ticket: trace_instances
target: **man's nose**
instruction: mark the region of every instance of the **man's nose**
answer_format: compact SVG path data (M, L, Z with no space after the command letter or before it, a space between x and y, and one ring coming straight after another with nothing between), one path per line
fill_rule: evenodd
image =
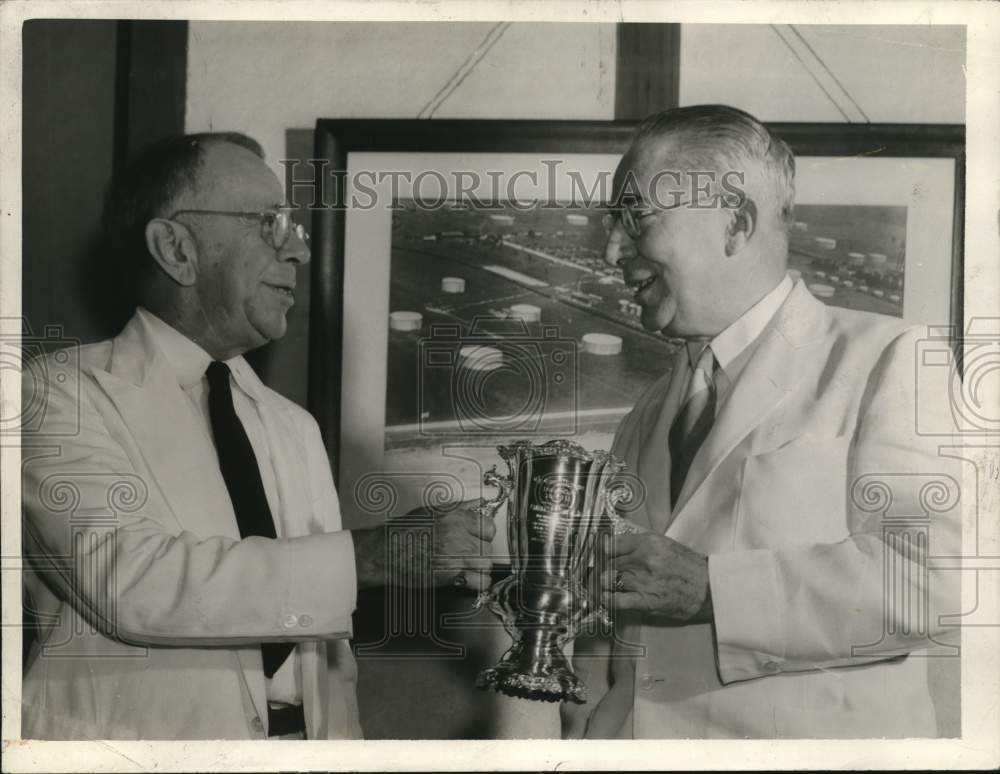
M627 259L636 256L634 241L629 237L620 221L616 220L608 233L604 254L605 262L612 266L620 267Z
M306 241L298 236L295 230L293 229L286 242L279 251L279 259L283 261L287 261L302 265L308 264L311 256L310 248Z

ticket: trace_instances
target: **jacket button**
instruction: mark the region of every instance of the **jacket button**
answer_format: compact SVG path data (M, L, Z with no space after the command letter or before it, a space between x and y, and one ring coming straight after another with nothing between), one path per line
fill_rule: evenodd
M263 732L264 728L264 725L262 720L259 716L255 716L252 721L253 728L257 731Z
M288 615L283 619L282 624L287 629L294 628L298 623L298 617L294 615Z
M300 627L308 627L312 625L313 621L312 617L307 614L299 616L298 622Z
M769 660L763 664L764 670L770 673L776 673L780 671L781 667L780 662L773 660Z
M640 688L643 690L651 690L656 682L654 675L648 674L643 674L640 678Z

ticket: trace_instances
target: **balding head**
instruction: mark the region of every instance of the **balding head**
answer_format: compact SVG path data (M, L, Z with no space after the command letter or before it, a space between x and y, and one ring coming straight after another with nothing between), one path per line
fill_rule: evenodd
M646 162L668 169L713 173L719 185L726 174L733 187L739 186L747 195L755 200L759 217L769 219L776 228L783 229L792 221L795 193L795 164L792 152L784 141L773 136L761 122L743 111L725 105L701 105L665 111L648 117L636 129L632 147L634 152L645 156Z
M286 316L294 302L297 268L310 260L305 231L291 224L281 182L261 157L259 145L240 135L207 134L173 138L151 148L130 167L113 198L112 222L118 222L119 259L138 273L137 301L204 349L215 359L224 360L283 336L287 328Z
M166 138L147 147L131 160L115 179L105 209L105 230L118 281L136 301L147 280L158 270L146 247L146 226L152 219L168 215L182 199L194 196L206 178L202 173L208 149L214 148L236 148L259 159L263 157L261 146L249 136L230 132L192 134Z

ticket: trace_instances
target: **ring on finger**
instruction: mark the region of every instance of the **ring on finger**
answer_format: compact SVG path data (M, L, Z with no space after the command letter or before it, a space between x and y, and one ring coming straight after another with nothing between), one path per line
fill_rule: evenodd
M624 579L624 573L622 570L618 570L615 575L614 588L614 592L625 592Z

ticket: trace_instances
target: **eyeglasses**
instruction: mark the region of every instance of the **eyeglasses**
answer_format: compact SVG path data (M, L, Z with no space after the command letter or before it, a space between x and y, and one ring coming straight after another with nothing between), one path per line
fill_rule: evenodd
M655 210L650 207L633 203L629 203L616 208L613 212L607 214L604 219L605 228L610 231L614 226L616 222L621 222L623 228L628 236L633 239L637 239L641 233L639 221L654 214Z
M607 233L611 232L615 225L620 222L625 232L631 239L636 240L641 236L642 231L640 225L641 221L660 212L681 207L689 202L679 201L664 207L656 208L640 203L627 203L616 207L602 218L602 223Z
M294 223L291 219L291 211L287 209L273 210L258 212L249 212L191 209L182 209L171 214L167 219L173 219L180 214L201 214L244 218L259 221L261 225L261 236L263 240L276 250L280 250L288 241L292 233L301 241L308 246L309 242L309 234L303 225Z

